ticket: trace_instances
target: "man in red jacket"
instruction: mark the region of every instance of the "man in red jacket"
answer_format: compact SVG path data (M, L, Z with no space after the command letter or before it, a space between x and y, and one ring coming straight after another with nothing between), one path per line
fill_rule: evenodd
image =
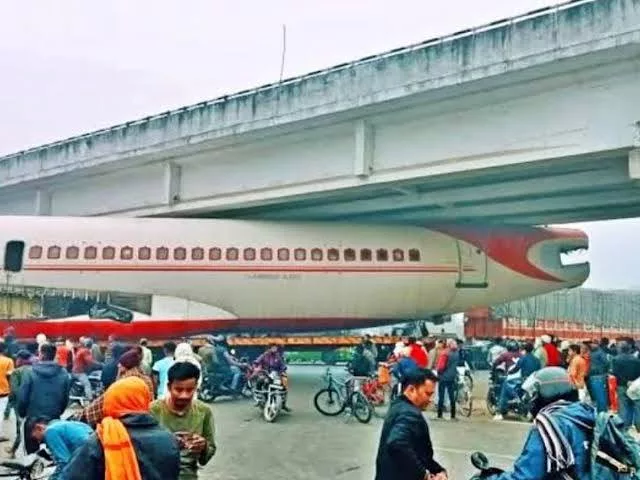
M552 338L548 335L542 335L541 339L543 343L543 347L547 355L547 367L558 367L562 366L562 357L557 347L552 343Z
M425 349L419 344L417 342L415 337L409 337L408 342L409 353L409 357L413 359L416 363L420 369L426 369L428 365L428 355Z

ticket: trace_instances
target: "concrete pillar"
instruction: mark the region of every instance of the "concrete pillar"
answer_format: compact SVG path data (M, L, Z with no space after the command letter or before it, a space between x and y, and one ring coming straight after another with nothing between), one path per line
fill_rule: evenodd
M164 203L167 205L172 205L180 201L181 167L173 163L166 163L164 169Z
M354 175L361 177L367 177L373 172L374 146L374 137L375 133L372 125L365 120L358 120L355 125L355 144L354 167Z
M46 216L51 215L51 195L49 192L42 190L37 190L35 197L34 211L35 215L42 216Z
M629 178L633 180L640 180L640 147L629 151L628 162Z

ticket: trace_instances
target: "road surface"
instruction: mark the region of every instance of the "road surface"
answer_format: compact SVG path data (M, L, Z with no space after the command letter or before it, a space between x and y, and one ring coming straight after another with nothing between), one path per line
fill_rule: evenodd
M310 366L292 366L290 370L291 405L293 412L278 418L274 424L268 424L262 419L261 412L247 400L227 401L219 399L212 404L215 420L218 451L211 463L202 471L202 478L220 480L250 480L261 478L272 480L325 480L329 479L348 480L373 480L375 471L375 458L382 420L374 418L370 424L363 425L352 419L323 417L313 407L313 394L323 386L322 375L326 367ZM497 466L509 466L520 451L529 425L516 422L494 422L480 409L470 418L452 422L448 420L434 420L433 410L426 413L438 459L449 471L451 479L467 479L475 472L469 461L470 452L483 450ZM486 375L478 374L476 388L479 394L486 391ZM336 366L337 373L344 369Z

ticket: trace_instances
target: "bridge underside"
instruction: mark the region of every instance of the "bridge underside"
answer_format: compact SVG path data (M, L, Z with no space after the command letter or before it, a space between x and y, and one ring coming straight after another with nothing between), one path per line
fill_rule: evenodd
M517 165L422 179L349 189L296 198L264 206L190 214L185 216L214 218L339 221L417 224L450 223L523 224L556 224L636 217L640 215L640 192L638 181L633 178L634 160L627 149L522 165Z

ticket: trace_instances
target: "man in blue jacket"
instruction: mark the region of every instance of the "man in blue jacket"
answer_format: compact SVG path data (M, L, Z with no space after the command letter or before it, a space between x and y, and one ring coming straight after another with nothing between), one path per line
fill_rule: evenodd
M26 428L30 435L38 444L44 442L51 454L56 464L56 468L49 480L54 480L58 479L60 474L73 455L75 451L84 445L93 433L92 428L84 423L73 421L50 421L46 418L38 418L29 423Z
M549 478L562 478L553 476L561 472L570 471L572 480L590 480L590 455L588 446L592 437L596 414L594 408L578 401L578 392L570 381L567 371L559 367L547 367L532 374L524 383L522 387L531 397L531 412L535 419L520 456L516 461L512 471L483 477L492 480L541 480Z
M69 400L69 394L71 383L70 377L67 371L54 361L56 350L56 346L45 342L41 347L41 361L31 369L22 382L17 397L17 410L20 417L25 418L25 423L29 423L32 419L45 417L51 419L59 419L67 407ZM37 446L29 434L25 430L24 441L25 449L28 454L33 453L37 450Z

